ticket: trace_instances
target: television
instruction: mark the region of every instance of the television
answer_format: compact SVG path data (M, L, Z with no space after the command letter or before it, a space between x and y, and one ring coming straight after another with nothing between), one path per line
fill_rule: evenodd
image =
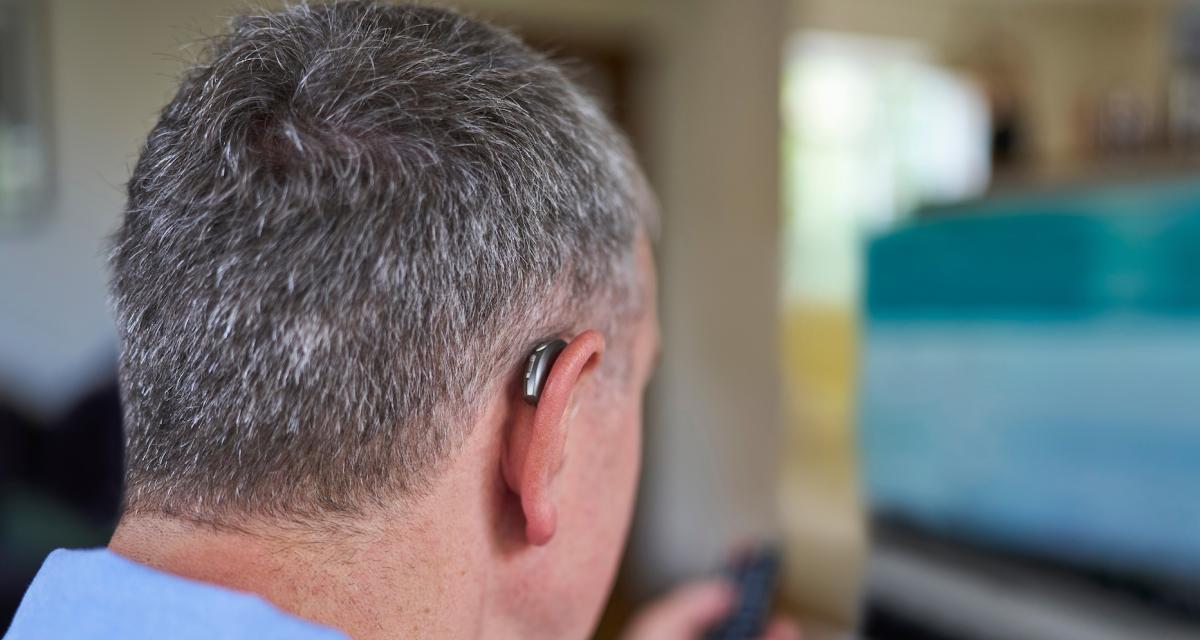
M1141 616L1171 620L1161 633L1200 631L1200 181L1179 181L988 199L926 212L911 222L870 239L867 248L858 419L865 496L879 544L868 581L877 602L915 600L923 570L932 568L984 584L1055 585L1056 593L1076 591L1112 604L1117 624ZM1033 603L1070 619L1070 606L1040 596ZM970 621L939 621L940 626L959 630L947 637L970 637ZM998 587L991 592L998 603L1006 597ZM1021 637L1039 637L1027 628Z

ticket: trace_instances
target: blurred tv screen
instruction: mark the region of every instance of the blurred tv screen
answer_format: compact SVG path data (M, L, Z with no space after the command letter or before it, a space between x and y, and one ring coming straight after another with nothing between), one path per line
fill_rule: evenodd
M1200 464L1200 392L1200 183L1179 182L982 201L949 209L873 239L869 246L859 422L868 499L875 516L908 523L946 538L1110 574L1180 586L1194 593L1200 584Z

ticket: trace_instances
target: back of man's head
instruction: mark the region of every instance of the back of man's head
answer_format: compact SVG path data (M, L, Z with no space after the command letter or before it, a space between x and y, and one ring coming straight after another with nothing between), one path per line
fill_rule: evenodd
M438 9L349 1L244 18L213 44L207 61L190 70L147 141L129 185L129 206L115 242L113 291L122 343L121 380L126 409L128 511L162 513L215 523L246 515L294 520L327 513L352 514L398 496L420 494L472 425L490 391L510 383L510 374L537 340L594 325L619 334L622 315L637 311L635 247L645 209L640 176L624 141L558 68L504 32Z

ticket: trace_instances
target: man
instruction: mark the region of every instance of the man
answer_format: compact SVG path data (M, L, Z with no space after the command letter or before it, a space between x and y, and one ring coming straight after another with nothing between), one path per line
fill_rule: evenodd
M212 46L208 61L190 71L148 138L130 182L128 208L115 239L113 293L121 339L121 387L127 409L126 509L108 550L55 552L34 581L8 634L12 638L579 638L591 633L609 591L630 519L639 462L642 397L658 344L651 249L652 200L625 141L559 69L506 33L440 9L352 2L242 18ZM712 581L688 587L649 609L630 629L631 637L694 638L731 607L730 586ZM524 366L535 345L556 337L566 345L550 365L535 405L526 401L521 387Z

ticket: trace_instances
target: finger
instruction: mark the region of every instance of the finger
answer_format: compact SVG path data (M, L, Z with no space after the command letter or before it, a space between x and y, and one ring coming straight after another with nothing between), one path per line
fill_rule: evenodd
M689 584L675 590L643 611L635 620L629 631L628 638L650 638L667 640L695 638L727 614L732 607L734 599L733 589L725 580L713 579Z
M802 634L800 628L794 621L789 618L780 616L772 619L763 634L762 640L802 640Z
M729 612L733 604L734 596L733 590L725 579L713 579L689 584L673 591L663 600L655 606L655 613L673 630L683 634L699 632L718 621Z

